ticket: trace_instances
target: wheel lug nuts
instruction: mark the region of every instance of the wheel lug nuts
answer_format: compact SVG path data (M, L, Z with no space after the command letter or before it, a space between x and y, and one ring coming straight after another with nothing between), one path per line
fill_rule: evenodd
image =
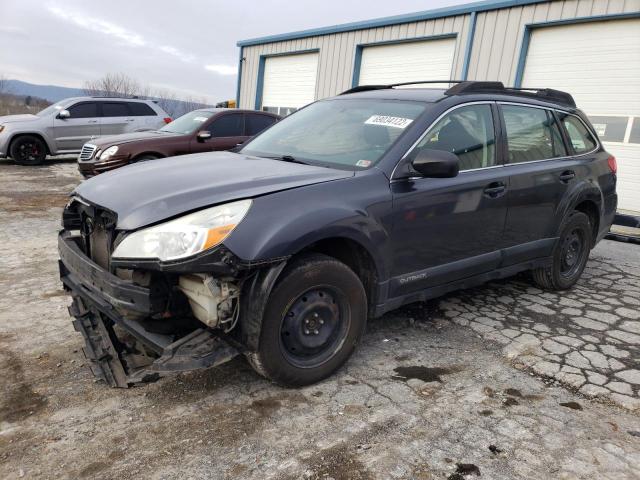
M319 322L322 326L324 324L324 320L320 319Z
M307 335L311 334L310 333L310 331L305 329L304 333Z
M309 319L305 319L305 324L309 324Z
M314 334L317 335L319 334L319 331L318 330L314 330Z
M314 313L313 317L314 315L314 318L318 318L319 314L318 316L318 313Z

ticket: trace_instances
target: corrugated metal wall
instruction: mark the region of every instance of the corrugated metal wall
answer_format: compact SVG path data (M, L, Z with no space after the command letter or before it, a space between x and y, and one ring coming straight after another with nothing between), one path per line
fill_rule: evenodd
M314 49L320 50L316 95L317 99L335 95L351 87L352 82L356 45L402 39L457 33L456 48L454 59L454 76L461 74L464 58L464 51L470 24L470 15L457 16L377 28L333 34L245 47L243 53L244 58L240 94L240 108L254 108L256 93L259 62L260 56Z
M240 108L254 108L255 104L259 63L260 56L313 49L320 49L316 95L317 99L334 95L351 87L356 45L386 41L453 33L457 33L453 78L461 76L464 60L466 42L470 27L470 14L410 23L257 45L244 48L240 94ZM468 79L483 80L499 80L509 85L514 84L525 24L589 16L618 14L640 10L640 0L559 0L549 2L478 13L468 75Z
M631 12L640 10L640 0L563 0L478 13L476 28L469 67L468 78L472 80L499 80L508 85L514 84L524 30L526 24L602 15L610 15Z

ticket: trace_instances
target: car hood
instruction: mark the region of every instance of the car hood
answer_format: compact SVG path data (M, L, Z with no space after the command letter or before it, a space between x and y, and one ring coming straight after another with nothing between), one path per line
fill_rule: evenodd
M156 223L192 211L224 202L253 197L318 183L352 177L354 172L247 156L230 152L213 152L169 158L134 164L92 178L79 185L73 193L92 204L103 207L117 214L117 229L131 230Z
M19 114L15 115L0 116L0 124L17 123L22 122L26 122L35 121L41 118L37 116L32 114Z
M122 145L127 143L147 140L151 140L155 143L164 140L174 141L179 134L168 133L164 133L153 130L149 131L135 132L130 133L106 136L94 139L89 142L94 145L95 145L101 149L115 145Z

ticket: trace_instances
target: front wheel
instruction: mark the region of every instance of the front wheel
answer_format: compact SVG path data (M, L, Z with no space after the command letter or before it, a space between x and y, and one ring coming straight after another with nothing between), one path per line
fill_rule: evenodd
M45 159L47 152L46 144L38 137L31 135L24 135L17 138L12 142L9 153L14 162L20 165L26 165L31 166L41 164Z
M540 287L549 290L563 290L571 288L579 279L586 265L592 243L592 227L588 216L581 212L575 211L567 218L560 229L560 235L553 252L553 261L551 267L539 268L532 271L534 280Z
M247 354L248 360L258 373L283 385L290 386L302 386L317 382L327 377L347 361L364 332L367 314L367 299L362 283L356 274L343 263L325 255L313 254L300 257L287 267L270 295L263 319L258 351Z

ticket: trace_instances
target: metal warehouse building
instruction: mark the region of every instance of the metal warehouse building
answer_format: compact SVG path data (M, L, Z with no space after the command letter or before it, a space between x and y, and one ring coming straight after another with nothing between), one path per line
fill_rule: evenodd
M277 35L237 42L240 49L237 102L241 108L253 108L287 114L315 100L335 95L353 86L432 79L498 80L509 86L555 88L572 92L579 106L588 113L606 148L618 158L620 209L640 212L640 0L505 0L481 2L423 12Z

